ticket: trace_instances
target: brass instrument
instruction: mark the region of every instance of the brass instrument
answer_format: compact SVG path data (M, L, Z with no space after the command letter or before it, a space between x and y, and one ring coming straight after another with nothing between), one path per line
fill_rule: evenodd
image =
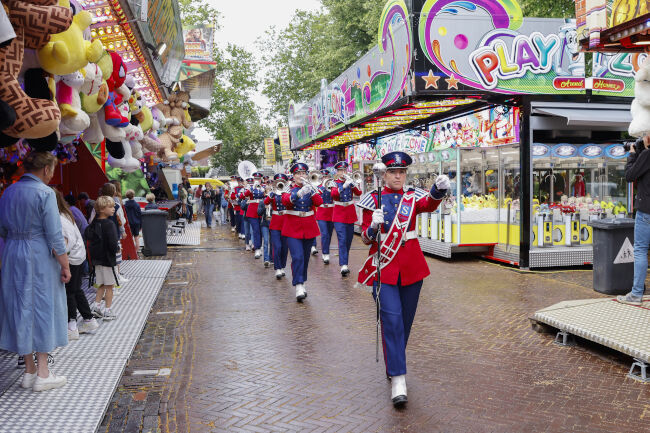
M289 184L284 181L280 179L279 179L272 181L272 185L274 189L273 191L278 195L289 192Z
M354 183L358 185L360 184L363 179L363 174L359 171L355 171L350 174L344 174L343 176L346 180L350 180Z

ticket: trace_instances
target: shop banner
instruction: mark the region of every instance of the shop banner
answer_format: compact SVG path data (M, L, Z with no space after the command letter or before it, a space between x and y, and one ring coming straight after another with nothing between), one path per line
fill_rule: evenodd
M183 27L183 36L185 44L185 59L193 60L212 61L213 57L212 53L213 49L214 25L202 25L200 26L195 26Z
M614 54L594 53L593 64L592 94L598 95L634 97L634 76L636 72L647 57L647 53L620 53Z
M517 107L499 106L445 122L438 123L430 126L430 143L429 150L435 150L458 147L462 148L469 147L491 147L515 143L519 143L519 111Z
M447 90L466 91L474 89L510 94L571 94L585 92L585 72L584 55L578 47L575 20L532 18L524 18L519 4L515 1L477 0L449 1L426 1L422 9L418 29L420 47L430 63L424 61L416 63L417 90Z
M551 144L533 143L531 150L533 159L546 158L552 157L556 158L565 159L579 157L590 159L602 158L606 157L616 159L626 158L628 155L623 145L619 143L611 144L597 144L591 143L580 145L575 145L568 143Z
M283 161L289 161L293 158L293 154L291 150L290 141L290 135L288 127L278 127L278 135L280 143L281 157Z
M322 80L320 93L302 106L291 101L289 108L289 125L291 129L292 143L294 150L309 142L373 113L394 103L399 97L404 96L408 85L412 59L411 28L409 21L409 11L404 0L389 0L384 7L379 23L378 44L356 62L341 75L330 83Z
M274 139L272 138L265 138L264 140L265 158L267 165L273 165L275 162L275 152Z
M415 131L409 131L382 138L377 140L376 153L379 159L388 153L396 151L402 151L412 155L423 153L427 150L427 145L429 141L429 132L420 133Z

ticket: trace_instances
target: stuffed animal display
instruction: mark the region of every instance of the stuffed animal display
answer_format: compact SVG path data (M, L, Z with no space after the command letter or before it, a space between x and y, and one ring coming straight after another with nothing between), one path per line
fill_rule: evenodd
M635 87L634 89L635 97L631 105L631 109L632 121L628 128L628 133L634 137L642 137L650 132L650 56L641 65L634 78L635 82Z

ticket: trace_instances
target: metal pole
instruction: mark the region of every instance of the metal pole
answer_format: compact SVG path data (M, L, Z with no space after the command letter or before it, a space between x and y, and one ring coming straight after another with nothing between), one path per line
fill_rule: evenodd
M376 252L377 274L376 281L377 283L375 303L376 303L376 362L379 362L379 338L380 316L380 302L381 280L381 231L383 224L378 227L376 238L378 247ZM383 175L386 170L386 166L380 162L373 165L373 171L376 181L378 193L378 209L382 209L382 190L383 188L382 183Z
M530 117L532 113L530 99L524 96L521 101L522 101L520 112L520 158L521 172L520 181L521 185L520 192L520 210L521 214L520 223L520 236L519 267L523 269L529 269L529 261L530 243L532 228L531 224L532 206L532 167L531 148L532 136L531 121Z

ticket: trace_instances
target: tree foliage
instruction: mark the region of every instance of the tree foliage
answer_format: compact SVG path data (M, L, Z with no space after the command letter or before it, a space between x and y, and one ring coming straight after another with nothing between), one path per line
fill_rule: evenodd
M558 18L575 18L575 4L574 0L520 0L520 3L522 10L524 16L529 17Z
M220 152L211 157L211 164L215 167L222 167L227 173L235 173L238 162L246 159L258 164L263 146L263 138L271 132L262 123L259 114L260 110L252 100L253 93L259 91L259 84L256 77L257 65L251 53L233 44L229 44L225 50L221 50L214 44L213 57L217 64L215 81L213 87L209 117L199 121L199 125L208 130L213 138L223 142ZM210 23L214 23L215 29L219 28L220 13L205 0L179 0L179 5L184 25L189 26Z
M285 119L290 100L298 102L311 98L320 90L320 79L333 80L376 43L378 22L385 0L321 0L325 10L315 12L297 11L288 27L284 29L272 27L258 43L264 55L264 62L268 71L263 84L263 92L270 100L272 113L279 119Z

